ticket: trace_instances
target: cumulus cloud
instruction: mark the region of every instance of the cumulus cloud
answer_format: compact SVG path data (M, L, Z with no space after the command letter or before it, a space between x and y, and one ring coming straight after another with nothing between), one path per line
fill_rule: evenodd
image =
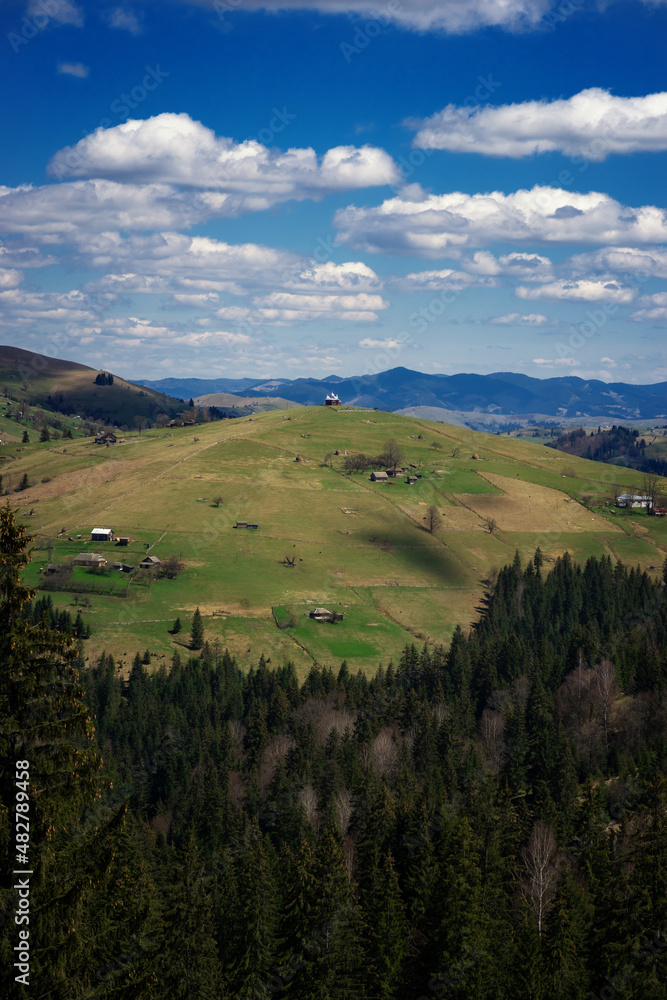
M47 171L56 178L103 179L130 184L166 184L198 190L201 194L199 209L206 205L211 215L236 215L243 211L258 211L291 199L320 198L329 193L395 183L401 176L391 157L384 150L370 146L338 146L319 157L312 148L274 149L254 139L238 143L229 138L217 137L213 131L184 113L164 113L145 120L130 120L108 129L100 128L71 147L65 147L52 158ZM293 116L285 109L275 109L266 131L272 136L285 128Z
M667 278L667 250L663 247L635 248L621 247L606 247L590 253L574 255L567 262L567 266L575 273L588 273L596 271L635 275L639 278Z
M378 318L377 312L388 307L389 303L380 296L363 293L356 295L327 295L323 294L305 295L276 291L264 296L254 297L251 307L223 307L214 313L219 318L240 322L284 326L293 323L332 319L353 322L375 322Z
M532 327L537 327L549 323L548 318L542 314L534 313L524 315L514 312L500 316L491 318L488 322L495 325L516 325Z
M335 218L341 241L360 249L373 252L416 254L433 258L452 255L456 250L503 241L551 244L589 243L624 244L629 242L654 243L667 239L667 214L664 209L653 206L631 208L624 206L606 194L597 192L580 193L544 186L536 186L529 190L523 189L506 195L498 191L471 195L454 192L414 200L403 193L372 208L352 206L338 211Z
M3 290L15 288L22 282L23 276L21 272L17 270L0 267L0 290Z
M68 75L79 78L86 78L89 74L89 68L81 63L60 62L57 67L57 74Z
M609 154L667 150L667 91L640 97L617 97L600 88L589 88L567 99L530 101L508 105L460 107L451 104L433 116L410 124L419 129L412 144L418 148L477 153L514 158L555 151L596 161L604 160Z
M485 26L495 26L514 31L536 27L551 5L549 0L410 0L406 2L394 0L379 5L371 0L280 0L273 2L266 0L243 0L243 10L314 10L327 14L353 14L375 23L381 28L391 23L410 29L428 31L441 31L455 34L469 32ZM233 0L194 0L201 5L213 6L222 17L238 8L239 4ZM359 31L365 31L365 22L359 21ZM354 44L354 31L350 30L350 44Z
M43 254L38 248L33 247L9 246L0 242L0 266L5 267L33 268L46 267L56 263L56 258L50 255Z
M257 244L229 244L206 237L193 237L171 231L147 236L138 235L123 237L117 233L107 233L92 237L79 244L80 257L87 267L108 272L87 285L84 290L120 294L170 292L179 304L204 305L207 295L212 303L214 294L255 295L254 307L264 310L265 319L269 320L269 311L283 322L288 311L297 312L299 319L340 311L348 320L352 312L359 313L366 320L375 318L376 310L386 308L386 302L376 292L381 286L381 281L372 269L358 261L319 264L290 252L277 250ZM243 320L251 310L227 305L220 317ZM281 301L265 297L274 293L282 293Z
M494 278L483 275L470 274L458 269L444 268L446 269L430 270L410 273L394 280L395 285L403 291L437 291L446 289L453 290L460 290L473 286L484 286L491 287L496 284Z
M134 231L190 227L210 216L210 210L196 199L180 195L167 185L132 185L103 180L94 180L36 187L27 184L14 188L0 186L0 212L4 233L25 235L42 244L72 242L88 234L117 230Z
M627 304L632 302L637 294L636 288L625 286L610 277L606 279L590 279L573 280L563 279L547 283L543 285L530 287L520 286L516 288L515 293L520 299L533 301L545 299L571 301L596 302L604 301L619 304Z
M642 322L656 320L667 320L667 293L654 293L656 294L642 296L638 303L643 307L631 315L631 319L637 322Z
M497 257L487 251L477 251L470 258L462 257L459 263L461 269L474 274L515 278L531 282L543 282L549 280L553 277L553 265L550 259L537 254L515 252Z

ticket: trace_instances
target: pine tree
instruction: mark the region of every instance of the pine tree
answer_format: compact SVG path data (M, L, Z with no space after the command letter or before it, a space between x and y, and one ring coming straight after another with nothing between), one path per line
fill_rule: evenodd
M171 630L171 634L177 634L182 630L182 625L180 617L177 617L174 622Z
M94 746L92 725L72 658L71 640L40 623L31 624L22 611L34 594L21 583L21 572L28 561L26 550L31 540L8 503L0 512L0 719L0 853L7 858L17 796L16 772L29 775L21 789L29 806L30 835L26 869L31 871L30 942L31 966L30 987L40 995L83 995L94 974L97 946L94 927L87 920L91 905L111 859L118 813L103 824L90 813L102 789L99 773L101 762ZM9 919L0 932L0 958L5 968L11 968L17 928ZM0 909L5 913L15 910L12 869L6 865L0 876ZM21 995L21 987L15 982L4 996ZM24 852L16 852L16 868ZM71 933L78 926L80 934Z
M204 629L201 614L198 606L193 615L191 626L191 638L190 647L194 650L201 649L204 643Z
M29 434L27 429L23 431L22 442L23 444L30 443L30 439Z
M42 428L40 435L40 442L49 442L51 438L50 439L50 434L47 426L45 424Z

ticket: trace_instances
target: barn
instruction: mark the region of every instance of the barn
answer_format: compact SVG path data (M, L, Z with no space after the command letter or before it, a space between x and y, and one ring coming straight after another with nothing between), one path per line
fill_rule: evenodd
M91 533L91 541L112 541L114 537L114 533L112 529L106 528L94 528Z

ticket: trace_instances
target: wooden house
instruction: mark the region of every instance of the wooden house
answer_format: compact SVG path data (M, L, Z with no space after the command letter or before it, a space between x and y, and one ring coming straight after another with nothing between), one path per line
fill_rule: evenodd
M112 529L104 528L94 528L91 533L91 541L112 541L114 538L114 533Z

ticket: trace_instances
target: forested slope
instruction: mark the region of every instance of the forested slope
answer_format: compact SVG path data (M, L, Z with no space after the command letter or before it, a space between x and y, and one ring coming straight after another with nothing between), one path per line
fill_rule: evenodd
M120 681L107 655L82 674L108 783L83 813L68 813L69 840L41 844L44 869L76 883L72 843L78 845L85 878L75 911L66 896L51 899L51 910L66 915L49 936L50 908L44 904L36 919L35 982L62 997L349 998L563 998L629 996L656 1000L667 997L667 738L667 604L664 583L602 558L577 567L566 555L546 575L538 552L526 566L518 558L491 582L477 623L468 636L458 630L450 648L406 648L398 661L372 678L315 667L301 686L290 664L274 670L263 660L246 674L226 652L206 646L200 656L153 671L137 656L128 682Z

